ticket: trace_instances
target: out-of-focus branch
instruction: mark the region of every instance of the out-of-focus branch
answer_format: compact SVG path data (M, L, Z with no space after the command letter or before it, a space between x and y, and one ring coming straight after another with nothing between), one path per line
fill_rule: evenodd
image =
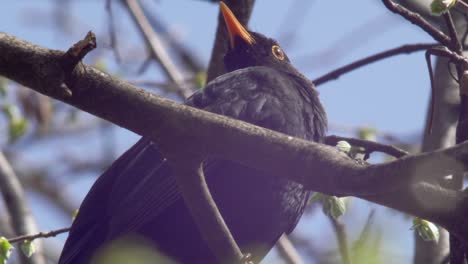
M12 225L15 232L18 235L28 234L37 232L36 224L26 200L24 192L18 179L9 163L1 151L0 154L0 189L7 208L9 212ZM42 245L40 242L36 244L37 249L37 254L33 254L29 259L20 253L20 258L23 263L42 264L46 262L42 254Z
M445 58L438 58L436 64L434 71L434 98L438 98L435 102L433 116L432 129L432 133L424 133L422 143L422 151L426 152L455 145L455 135L457 119L457 109L459 102L459 95L457 85L448 72L447 65L449 61ZM413 264L440 264L449 250L448 242L449 238L447 231L439 227L440 235L438 243L424 241L416 232L414 233L415 243L415 248L413 260ZM429 104L427 114L426 123L429 122L432 107ZM444 179L438 179L436 182L444 184ZM428 131L429 124L427 124L424 131Z
M351 260L348 243L347 235L344 223L338 219L336 219L330 216L328 216L329 220L330 220L332 225L335 232L338 243L338 247L341 257L342 263L345 264L352 264Z
M207 83L225 72L224 67L223 59L227 49L228 41L228 36L224 20L221 11L218 16L218 27L217 25L216 35L207 73ZM226 3L235 15L242 25L247 26L254 4L255 0L225 0L224 2Z
M169 55L166 51L160 38L152 28L149 22L144 14L142 9L137 0L122 0L128 9L133 19L138 26L138 28L144 36L153 57L158 61L167 77L174 83L177 85L177 89L174 91L182 98L186 98L192 94L191 90L184 82L184 78L183 76L172 61Z
M110 42L110 46L114 52L115 57L117 62L120 63L122 60L120 54L118 50L117 43L116 31L115 29L114 18L112 8L112 0L106 0L106 11L108 15L109 36Z
M145 8L145 3L142 3L143 10L146 16L152 27L164 40L170 48L170 50L175 52L180 60L183 64L191 73L195 74L202 71L206 71L204 66L198 57L196 52L193 52L184 42L180 41L178 36L162 21L158 13L153 10L150 13L149 8Z
M288 264L302 264L303 262L299 254L294 246L286 234L283 234L279 239L277 242L276 247L281 258Z

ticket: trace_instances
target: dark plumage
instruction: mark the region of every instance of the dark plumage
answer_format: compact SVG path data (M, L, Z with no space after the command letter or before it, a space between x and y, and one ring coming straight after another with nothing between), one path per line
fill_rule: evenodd
M128 234L135 234L152 242L159 250L181 263L212 263L217 261L201 237L179 193L170 168L154 143L144 137L119 158L96 182L86 197L74 222L60 259L60 263L87 263L98 248L112 240ZM321 141L326 129L326 116L312 83L305 78L290 64L289 60L275 41L260 34L247 31L233 21L233 14L222 3L222 8L231 36L230 48L225 58L227 73L210 82L205 89L196 93L186 101L188 105L245 121L307 140ZM205 163L205 173L210 190L226 222L242 251L252 253L255 262L260 261L283 233L292 231L303 212L310 193L300 184L282 179L273 178L255 169L245 167L231 161L210 160Z

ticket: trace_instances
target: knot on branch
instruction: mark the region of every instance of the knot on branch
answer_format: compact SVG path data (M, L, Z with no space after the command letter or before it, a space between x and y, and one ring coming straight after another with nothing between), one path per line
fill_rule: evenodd
M95 34L91 31L89 31L84 39L80 40L71 47L67 51L62 57L62 66L66 72L71 72L78 63L92 50L96 48L97 44L96 38Z
M89 52L97 47L97 43L95 34L90 30L86 35L84 39L80 40L67 50L63 55L61 59L61 65L65 74L65 81L60 86L61 92L63 96L68 97L72 96L72 91L67 84L69 80L67 76L72 73L76 66Z

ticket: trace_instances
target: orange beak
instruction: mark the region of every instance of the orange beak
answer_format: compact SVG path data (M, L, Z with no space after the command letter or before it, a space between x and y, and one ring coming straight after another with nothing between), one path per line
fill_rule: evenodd
M241 24L234 15L233 13L223 1L220 1L220 8L222 13L229 33L230 39L231 48L233 48L235 44L234 42L236 37L238 37L250 44L253 44L255 41L253 37L251 35Z

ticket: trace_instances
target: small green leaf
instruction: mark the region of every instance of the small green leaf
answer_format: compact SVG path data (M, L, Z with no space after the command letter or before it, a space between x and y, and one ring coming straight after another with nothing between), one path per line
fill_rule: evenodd
M346 205L344 199L336 197L337 196L330 196L326 195L322 200L323 206L323 212L334 219L338 219L341 216L346 212Z
M321 201L323 199L324 195L322 193L316 192L312 195L312 196L309 201L310 204Z
M432 15L439 16L446 12L451 8L457 3L457 0L433 0L430 6L431 11Z
M0 264L6 264L8 260L11 255L13 249L14 249L13 247L5 237L0 237Z
M206 72L202 71L199 71L195 76L195 86L199 89L201 89L205 87L206 81Z
M413 224L412 229L413 229L418 232L419 236L425 241L434 241L437 243L439 239L440 233L439 235L439 230L435 224L426 220L417 217L413 219Z
M72 222L75 220L79 212L79 209L76 209L73 214L72 218Z
M7 79L2 77L0 77L0 97L5 97L7 94Z
M338 150L347 154L349 154L351 150L352 146L346 141L342 140L343 141L338 141L336 145L336 147Z
M34 244L33 241L25 240L20 246L22 253L29 258L30 257L35 253L36 249Z
M10 142L14 142L19 138L26 132L28 127L28 123L26 119L22 118L14 118L16 119L11 119L9 123L9 138Z
M103 59L99 59L95 61L94 66L97 69L101 71L106 72L107 70L107 66L104 60Z
M14 142L15 141L21 136L25 133L28 127L28 123L26 119L24 119L20 112L19 108L15 105L11 104L7 103L9 104L5 104L2 108L2 111L5 115L8 120L9 130L9 138L10 142Z
M6 116L8 120L14 119L20 116L19 109L14 105L8 103L4 105L3 104L2 111Z
M360 139L372 141L376 141L376 136L377 132L375 128L369 127L364 127L358 130L358 136Z

